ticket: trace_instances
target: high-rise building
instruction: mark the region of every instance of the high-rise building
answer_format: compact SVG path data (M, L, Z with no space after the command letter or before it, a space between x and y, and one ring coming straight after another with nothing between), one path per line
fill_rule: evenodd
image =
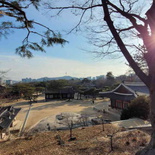
M96 76L96 79L100 79L100 78L104 79L106 77L103 75L99 75L101 76Z
M27 83L32 82L32 79L30 78L26 78L22 79L22 81L23 83Z
M0 77L0 85L2 85L4 81L3 82L3 78Z
M6 80L6 85L12 85L13 83L13 81L11 80Z

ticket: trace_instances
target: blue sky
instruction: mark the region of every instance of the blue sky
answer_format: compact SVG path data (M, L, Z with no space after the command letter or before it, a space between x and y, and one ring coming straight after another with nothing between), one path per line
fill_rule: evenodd
M68 11L64 16L67 15L68 19L64 17L57 17L56 19L52 19L48 16L44 16L37 12L32 9L30 9L28 13L32 18L56 30L60 31L65 39L69 41L69 43L66 43L62 48L60 44L53 47L46 48L46 53L37 52L33 52L34 56L32 59L22 58L15 54L15 48L22 44L20 43L24 37L25 31L16 31L8 36L8 39L1 38L0 43L0 70L9 70L7 74L7 79L17 80L21 80L23 78L29 77L33 78L48 77L55 77L67 75L77 77L83 77L92 76L105 75L108 71L112 71L115 76L123 74L128 70L128 66L126 66L124 58L116 59L103 58L105 59L96 58L92 53L87 52L81 49L91 50L91 46L87 43L87 39L84 36L86 35L81 33L66 35L63 30L68 30L72 28L76 23L76 19L72 18L72 14L71 16ZM33 39L37 39L37 36L34 36ZM43 13L46 14L46 12Z

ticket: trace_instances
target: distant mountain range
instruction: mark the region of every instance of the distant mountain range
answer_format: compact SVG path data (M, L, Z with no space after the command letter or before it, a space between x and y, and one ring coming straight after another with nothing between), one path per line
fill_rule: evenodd
M50 77L52 78L48 77L44 77L36 79L34 80L36 81L40 81L38 82L43 81L56 80L65 79L65 80L78 79L77 77L65 76L61 76L63 77Z

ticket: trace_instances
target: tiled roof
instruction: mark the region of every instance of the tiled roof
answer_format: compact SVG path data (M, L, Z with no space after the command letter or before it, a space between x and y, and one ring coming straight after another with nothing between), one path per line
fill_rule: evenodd
M21 109L22 108L15 108L11 106L6 106L8 107L0 107L0 129L7 129L9 127L16 116Z
M136 97L132 94L128 94L118 93L113 92L109 93L104 92L106 93L102 92L102 94L100 91L99 96L103 97L107 97L111 99L119 100L130 101L128 100L132 100Z
M117 87L113 90L108 92L101 92L100 91L99 96L106 97L113 99L117 99L115 98L119 99L126 100L128 99L131 100L135 98L136 97L138 96L136 95L149 95L149 91L145 84L141 82L124 82L126 83L122 83Z
M142 82L130 82L124 81L124 84L128 86L144 86L146 85Z
M126 85L122 83L120 85L113 90L113 92L118 92L126 94L134 94L135 92L130 88Z
M111 99L126 100L124 101L132 100L136 97L137 97L136 93L131 89L125 85L123 84L121 84L113 90L112 91L104 92L99 92L99 96L103 97L107 97Z
M135 94L142 95L149 95L149 90L146 85L142 82L124 82L124 84L135 92L137 93Z
M74 91L73 87L67 86L65 87L64 87L58 90L48 90L44 93L49 94L47 93L51 94L50 93L56 94L61 93L74 93Z

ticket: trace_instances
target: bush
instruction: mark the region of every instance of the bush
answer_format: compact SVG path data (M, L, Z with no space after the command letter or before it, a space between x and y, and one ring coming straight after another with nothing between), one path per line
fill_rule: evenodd
M127 109L123 109L122 113L121 114L121 118L119 119L123 120L135 117L140 118L145 120L148 119L149 113L149 103L150 101L148 97L144 96L140 96L138 97L132 101L128 108Z

